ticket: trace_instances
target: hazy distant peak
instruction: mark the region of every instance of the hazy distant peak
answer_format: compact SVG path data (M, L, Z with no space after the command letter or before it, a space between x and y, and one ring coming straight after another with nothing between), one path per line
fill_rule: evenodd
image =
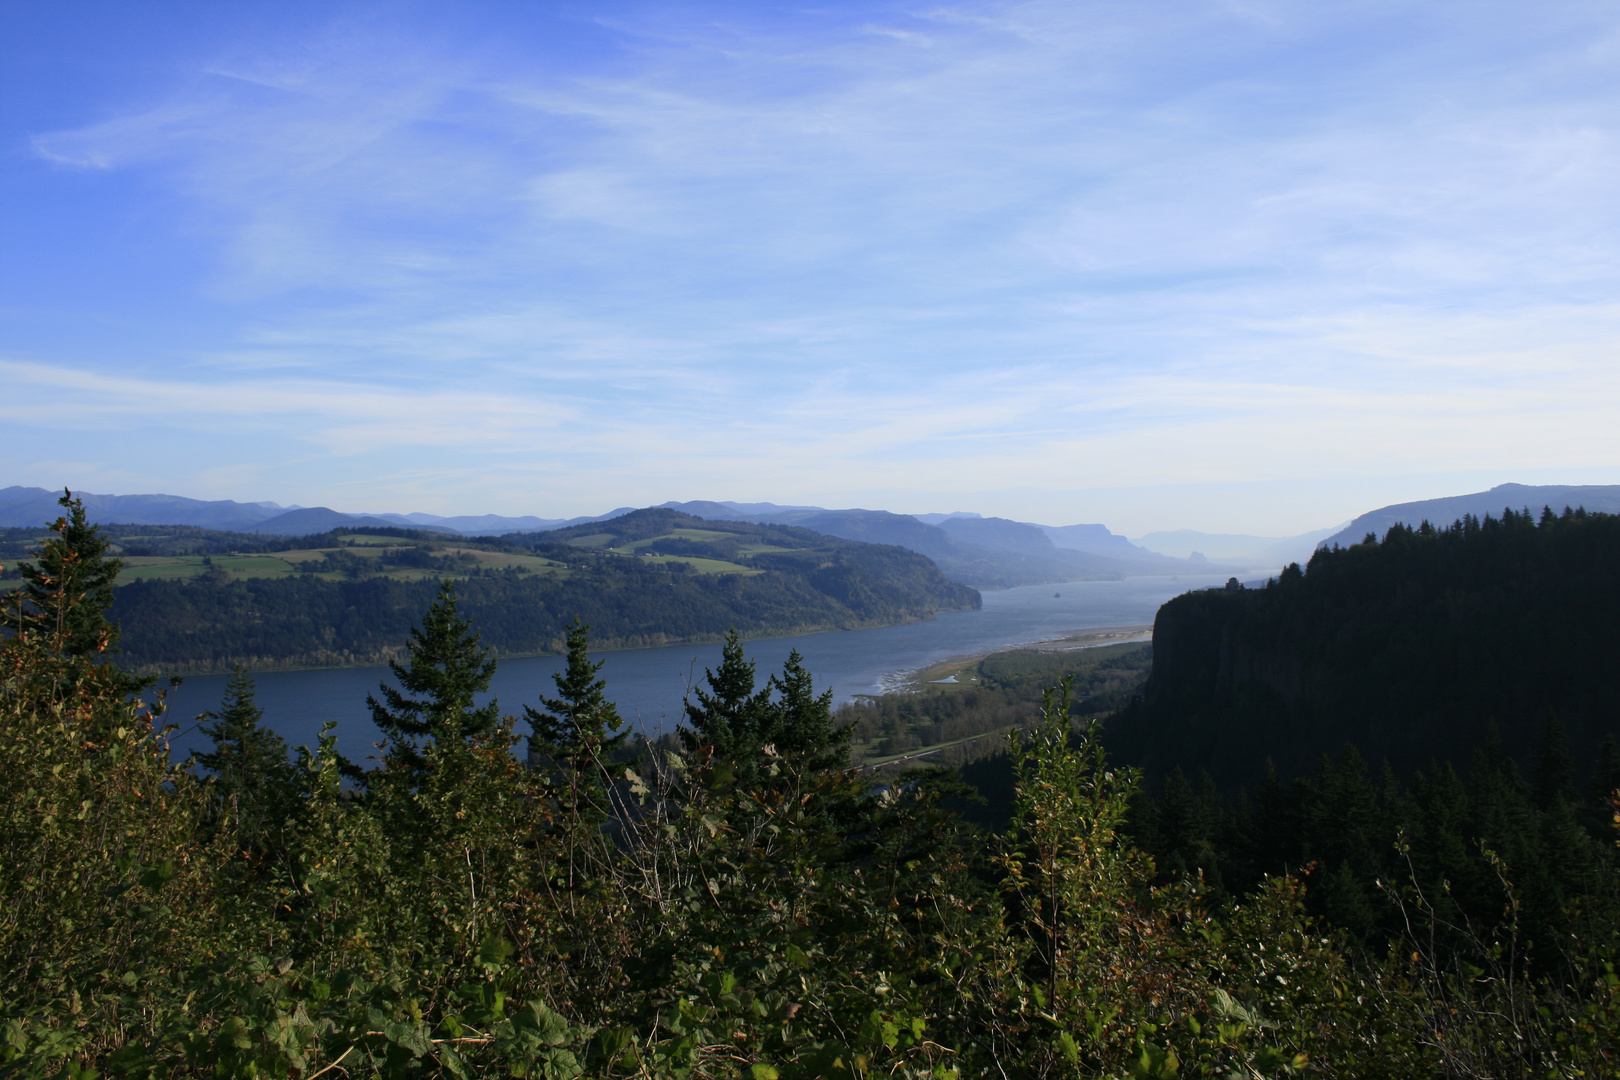
M749 515L745 512L740 511L731 504L706 500L696 500L681 502L672 500L651 508L656 509L671 510L714 521L733 521L746 519ZM760 504L774 509L773 504Z
M1147 556L1149 552L1135 545L1125 537L1113 533L1103 524L1076 524L1064 526L1038 526L1056 547L1124 558Z
M774 504L769 502L747 503L724 501L720 504L744 514L763 512L821 511L821 507L802 505Z
M259 522L282 514L286 510L272 502L237 502L229 500L200 500L165 494L103 495L75 488L73 494L82 500L89 521L100 524L182 524L229 531L244 531ZM58 501L63 489L12 486L0 490L0 527L27 527L42 526L62 515Z
M246 531L279 536L297 536L318 534L341 528L415 527L440 532L452 531L442 526L418 524L398 515L358 515L341 513L325 507L312 507L288 511L257 523L241 531Z

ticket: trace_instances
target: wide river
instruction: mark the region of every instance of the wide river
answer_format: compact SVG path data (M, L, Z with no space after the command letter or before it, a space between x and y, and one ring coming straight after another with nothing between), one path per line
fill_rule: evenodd
M833 688L836 702L886 691L917 670L946 659L1063 637L1078 630L1151 624L1160 604L1181 592L1223 584L1225 576L1182 575L1024 587L984 593L980 611L946 613L930 620L896 626L749 641L745 646L748 657L756 661L761 683L796 648L819 689ZM365 701L390 674L386 667L264 672L254 677L265 722L294 745L314 745L323 722L336 721L339 749L352 760L370 765L379 736ZM593 657L605 661L601 674L621 715L651 735L678 723L687 686L719 662L721 646L715 643L605 652ZM543 656L502 660L491 688L507 713L520 714L522 704L538 705L539 696L555 694L552 674L562 669L562 657ZM196 729L197 714L219 706L227 675L190 676L171 695L167 721L181 726L172 745L178 758L209 743Z

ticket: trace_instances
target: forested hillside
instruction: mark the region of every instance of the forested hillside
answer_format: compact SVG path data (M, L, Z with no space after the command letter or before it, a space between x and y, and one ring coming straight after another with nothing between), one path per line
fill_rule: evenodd
M1620 929L1612 795L1620 785L1620 748L1609 739L1581 782L1558 723L1549 721L1534 754L1519 764L1494 740L1469 757L1431 763L1407 782L1368 763L1350 746L1308 774L1290 780L1268 771L1252 790L1224 800L1206 774L1176 769L1140 793L1127 826L1135 841L1154 857L1160 882L1198 877L1214 896L1247 896L1275 875L1298 872L1305 883L1306 908L1362 942L1377 946L1400 938L1414 908L1400 904L1394 883L1410 883L1445 917L1436 932L1446 950L1466 949L1469 937L1517 936L1522 959L1543 971L1560 969L1564 941L1597 925Z
M504 655L561 650L567 628L577 617L593 625L597 644L614 649L718 638L734 627L746 635L783 634L904 622L979 604L977 592L946 580L926 558L902 549L842 540L801 529L707 522L663 509L531 538L454 541L406 530L342 532L224 552L204 535L118 537L128 556L126 574L140 576L118 588L111 617L123 627L121 662L137 672L226 670L235 662L258 668L378 662L402 649L409 628L425 614L443 577L461 582L461 603L482 627L486 642ZM177 554L201 546L208 554Z
M1465 519L1446 529L1393 527L1383 539L1316 553L1305 571L1293 566L1264 588L1200 591L1177 597L1162 607L1155 622L1153 669L1140 700L1110 724L1110 744L1120 757L1160 776L1175 766L1207 770L1222 788L1255 783L1268 756L1284 778L1312 772L1320 758L1351 742L1375 769L1388 760L1403 779L1439 760L1465 767L1495 725L1505 751L1523 762L1535 759L1549 709L1563 725L1575 760L1593 762L1603 737L1620 727L1620 517L1577 512L1533 518L1507 510L1501 519Z

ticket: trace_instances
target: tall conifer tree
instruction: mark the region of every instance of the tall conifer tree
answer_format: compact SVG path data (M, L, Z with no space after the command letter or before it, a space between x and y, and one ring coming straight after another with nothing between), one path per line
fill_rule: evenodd
M852 725L836 725L832 715L833 692L830 688L819 695L814 693L812 675L804 668L802 657L796 649L790 652L780 676L773 675L767 682L767 692L773 687L780 696L764 712L769 727L762 733L762 741L773 744L780 753L814 771L843 767L847 762Z
M238 663L227 686L219 711L204 714L211 722L200 725L199 730L211 740L214 750L196 755L199 763L213 774L214 793L222 807L233 807L240 835L253 844L274 826L275 819L291 804L294 780L285 739L261 724L263 712L255 703L255 682L243 666Z
M755 664L745 659L738 632L733 628L726 636L719 669L706 669L705 676L709 689L694 685L684 708L684 717L690 726L681 730L681 737L688 750L712 746L716 758L751 764L760 746L760 731L769 708L769 686L756 692Z
M544 712L525 705L524 712L534 731L530 749L576 771L588 768L592 761L606 762L624 745L631 732L605 694L606 682L597 676L603 662L590 662L588 652L590 626L577 620L567 635L567 662L564 670L552 676L558 692L555 698L541 697Z
M1575 768L1569 753L1564 727L1550 708L1545 716L1541 749L1536 766L1533 793L1536 804L1542 811L1550 811L1560 803L1572 803L1575 798Z
M119 633L117 626L108 622L105 616L113 601L113 584L123 564L121 559L105 557L110 542L100 534L98 526L89 523L81 500L66 489L58 502L68 512L49 526L55 536L46 540L37 553L37 561L23 563L19 568L24 580L23 595L31 609L22 613L22 629L57 639L61 653L77 657L93 656L116 649Z
M420 770L425 764L421 752L425 739L445 743L495 733L501 721L496 700L477 707L476 696L487 691L498 663L482 646L469 621L458 615L454 584L446 580L420 626L410 632L408 665L390 660L390 669L403 690L381 684L382 702L373 695L367 698L374 722L388 737L391 752L411 769Z

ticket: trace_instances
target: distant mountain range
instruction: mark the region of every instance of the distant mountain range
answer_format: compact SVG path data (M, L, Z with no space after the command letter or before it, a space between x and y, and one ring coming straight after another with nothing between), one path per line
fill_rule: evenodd
M1381 536L1392 524L1449 523L1464 515L1499 515L1504 508L1583 506L1594 511L1620 512L1620 486L1532 486L1505 484L1481 493L1395 505L1365 513L1343 528L1280 538L1181 531L1151 533L1134 542L1100 524L1048 526L964 512L910 515L875 510L710 501L666 502L663 507L711 520L794 525L844 539L897 545L930 557L952 580L982 588L1124 576L1271 568L1307 561L1317 545L1354 544L1370 532ZM617 518L635 509L624 506L601 515L561 519L491 515L446 517L422 513L346 514L323 507L288 507L269 502L204 501L169 495L97 495L78 491L93 522L182 526L281 536L311 535L342 527L400 527L464 535L494 535L548 531ZM0 489L0 527L36 527L58 516L57 491L16 486Z
M608 519L628 512L634 508L624 507L599 516L558 519L490 515L447 517L421 513L360 515L343 513L323 507L282 506L273 502L205 501L170 495L101 495L77 491L92 522L107 524L189 525L216 530L283 536L313 535L339 527L398 527L472 535L490 535L550 529ZM15 486L0 490L0 527L36 527L60 516L59 491Z
M241 503L227 500L205 501L169 495L98 495L85 492L74 492L84 503L89 518L94 522L110 524L190 525L225 531L250 531L254 525L301 508L281 506L273 502ZM38 527L62 515L57 503L62 492L30 487L11 486L0 490L0 527Z

